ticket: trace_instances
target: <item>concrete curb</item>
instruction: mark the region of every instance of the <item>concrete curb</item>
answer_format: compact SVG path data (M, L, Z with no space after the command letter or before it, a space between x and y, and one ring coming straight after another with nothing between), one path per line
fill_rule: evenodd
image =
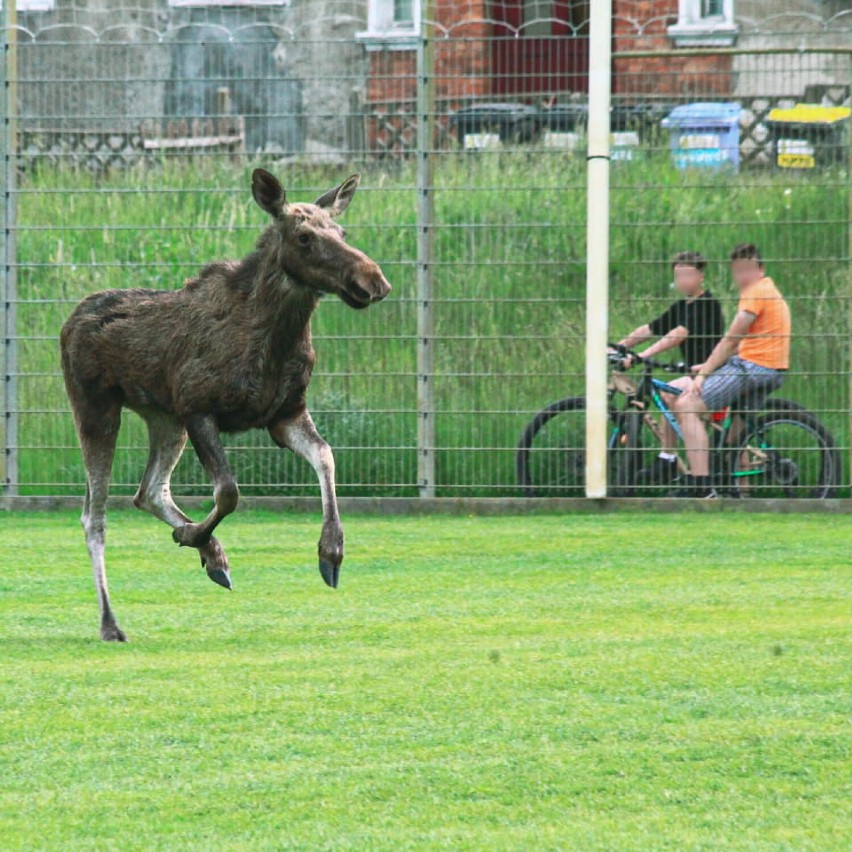
M723 512L768 513L807 513L841 515L852 514L852 499L802 500L768 500L764 499L676 500L661 498L609 498L598 500L579 498L396 498L340 497L339 504L341 511L350 514L391 515L475 515L479 516L619 512L694 513L711 514ZM0 496L0 511L13 512L56 511L79 511L82 504L82 497L18 496ZM243 496L240 503L240 510L261 510L321 513L319 497L261 497ZM211 506L211 498L179 497L180 504L192 509ZM132 497L115 497L110 499L109 509L132 509Z

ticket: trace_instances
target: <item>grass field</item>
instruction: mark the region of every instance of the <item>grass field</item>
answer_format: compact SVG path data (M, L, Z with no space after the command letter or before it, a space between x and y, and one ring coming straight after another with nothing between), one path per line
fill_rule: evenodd
M470 156L442 152L436 165L434 282L437 486L440 495L515 495L514 449L526 421L548 401L582 392L584 371L586 178L584 160L559 151ZM18 251L21 479L24 493L78 494L83 473L58 367L57 332L75 303L90 292L111 287L176 288L211 259L238 257L250 251L266 219L249 196L250 167L192 165L95 177L73 172L44 170L21 181ZM671 256L685 248L700 249L710 259L707 280L731 318L735 303L726 262L731 246L746 239L758 242L769 261L769 270L794 308L793 371L782 394L820 412L841 446L848 446L849 200L847 176L838 169L803 178L770 172L730 174L677 173L666 152L648 151L645 161L612 169L610 328L618 338L671 302ZM308 400L337 455L341 492L354 495L415 495L417 491L417 218L415 165L371 162L355 166L364 172L363 186L344 219L351 241L380 261L394 288L391 298L367 312L353 312L334 299L322 303L314 325L319 361ZM305 466L291 463L262 435L231 438L233 464L244 491L257 494L315 493L314 479ZM116 487L132 494L144 466L147 443L141 422L128 416L116 464ZM263 162L281 175L291 199L308 200L342 178L348 169L279 167ZM190 453L174 478L191 486L205 478Z
M229 594L207 581L192 552L175 548L165 528L140 513L112 512L108 554L114 605L132 644L111 646L97 640L96 606L76 513L0 515L2 611L0 845L3 849L785 849L848 850L850 819L850 517L723 514L665 517L642 515L345 519L349 547L339 591L324 588L314 564L318 517L251 512L226 520L221 537L231 557L236 590Z

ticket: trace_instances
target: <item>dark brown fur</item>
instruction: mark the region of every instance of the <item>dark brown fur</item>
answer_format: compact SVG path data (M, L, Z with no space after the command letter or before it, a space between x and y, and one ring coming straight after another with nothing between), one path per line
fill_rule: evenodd
M173 526L176 542L198 547L211 578L230 588L228 561L211 531L236 505L238 494L218 434L266 427L276 442L304 455L316 467L323 493L325 519L320 546L321 571L329 585L336 585L343 554L343 539L334 498L333 457L312 425L304 400L315 359L309 322L322 294L335 294L352 307L363 308L384 298L391 289L377 265L361 252L347 245L334 218L345 210L357 186L357 175L322 196L315 204L287 204L283 189L271 174L256 169L251 187L256 201L274 220L258 240L256 250L240 261L211 263L179 291L110 290L83 299L66 322L61 333L62 367L87 469L87 495L83 518L101 604L103 639L123 639L109 608L103 553L105 499L122 407L132 409L148 421L152 454L135 502ZM216 508L199 524L191 524L170 499L169 478L188 434L214 482Z

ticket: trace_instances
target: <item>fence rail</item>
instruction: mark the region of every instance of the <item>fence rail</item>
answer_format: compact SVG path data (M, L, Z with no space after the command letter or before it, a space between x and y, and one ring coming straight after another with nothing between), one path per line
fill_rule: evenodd
M310 200L354 170L364 174L359 194L346 216L349 239L379 261L395 289L389 300L362 313L327 299L314 320L319 360L308 402L336 453L341 493L354 498L519 497L527 493L517 474L518 445L526 425L548 402L584 393L586 265L586 129L588 110L588 28L579 4L430 2L393 24L395 4L332 0L251 6L179 6L158 0L106 11L83 0L57 0L45 11L19 11L4 3L0 146L3 366L2 477L7 495L60 496L80 494L85 479L59 370L57 336L62 323L80 297L110 287L176 288L208 261L245 255L266 223L247 191L251 168L260 164L280 175L291 198ZM708 258L706 281L731 319L736 303L726 258L736 242L756 242L793 313L793 363L781 392L814 412L834 437L840 468L833 497L850 497L852 275L851 271L849 118L785 131L771 111L804 102L826 109L849 107L852 80L852 15L785 17L755 25L742 1L737 46L676 46L678 2L663 18L641 20L644 5L615 1L613 23L609 328L617 340L672 302L670 261L677 251L698 250ZM295 498L315 494L314 476L307 466L251 433L229 437L229 452L244 494ZM583 439L566 420L536 458L554 474L538 484L542 497L571 498L582 495L582 479L568 481L563 473L583 464ZM674 108L696 102L739 104L728 144L718 129L678 132L663 124ZM127 414L114 470L115 493L132 494L144 466L148 444L141 421ZM188 452L175 475L176 493L205 494L208 488L201 466ZM781 149L804 156L797 169L778 164ZM644 466L659 449L651 440L640 448ZM635 493L642 498L666 493L653 483Z

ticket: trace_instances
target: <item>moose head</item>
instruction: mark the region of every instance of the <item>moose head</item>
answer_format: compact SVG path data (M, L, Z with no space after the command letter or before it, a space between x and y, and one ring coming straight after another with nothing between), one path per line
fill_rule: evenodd
M287 203L285 191L278 179L264 169L256 169L252 176L252 193L257 204L274 219L264 238L267 248L274 242L282 266L296 285L306 288L320 295L329 294L337 295L344 303L355 309L362 309L385 298L391 289L379 266L362 252L346 243L344 229L335 221L347 208L360 182L360 175L355 174L319 197L315 203Z

